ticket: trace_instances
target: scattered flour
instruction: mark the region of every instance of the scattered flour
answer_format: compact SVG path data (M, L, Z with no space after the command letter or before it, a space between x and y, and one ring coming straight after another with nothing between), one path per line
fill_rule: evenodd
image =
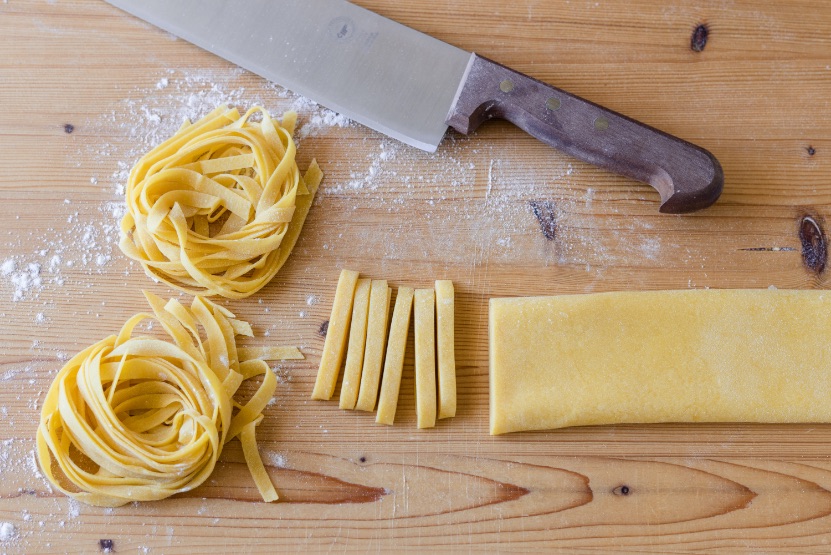
M12 258L8 258L10 259L5 260L0 268L0 272L4 276L8 276L12 274L16 269L16 261Z
M51 494L52 491L51 486L45 478L40 471L39 465L37 461L37 456L34 448L27 453L26 458L26 464L31 475L37 478L42 483L46 485L47 489Z
M68 498L67 513L68 519L72 520L76 518L80 515L81 509L81 503L73 498Z
M301 123L296 133L296 138L298 141L308 137L316 137L326 133L333 127L346 127L350 126L352 122L346 117L331 110L322 107L310 100L303 97L296 97L290 108L296 111L300 114L310 114Z
M52 273L56 273L60 268L62 260L59 255L55 255L50 258L48 266L48 270Z
M18 533L17 529L15 525L9 522L2 522L0 525L0 541L5 542L10 542L18 537Z
M6 278L12 287L12 300L16 302L31 294L36 294L42 288L43 282L41 275L41 264L37 262L25 262L18 265L16 258L9 258L4 261L0 267L0 272L4 278Z
M277 453L269 452L266 455L266 459L269 464L278 468L287 468L287 463L285 455Z
M81 215L77 210L68 215L66 224L30 232L25 239L26 244L36 246L29 254L16 254L5 259L0 265L0 284L6 283L13 301L37 300L45 287L59 287L65 284L68 270L89 286L88 276L106 274L118 243L118 220L108 218L102 222L100 212L104 212L108 216L120 213L107 204L97 213ZM7 244L10 249L21 248L25 238L18 236L16 240Z

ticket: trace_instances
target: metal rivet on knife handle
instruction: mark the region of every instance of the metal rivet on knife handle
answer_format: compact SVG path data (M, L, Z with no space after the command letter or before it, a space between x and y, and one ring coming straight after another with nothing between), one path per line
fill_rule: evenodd
M601 117L596 118L594 122L594 126L596 130L600 131L604 131L608 129L610 124L608 119L603 116L599 116Z
M505 93L509 93L513 91L514 87L513 81L506 79L500 82L500 90Z
M561 106L561 100L556 97L550 97L546 102L546 108L551 111L557 111Z

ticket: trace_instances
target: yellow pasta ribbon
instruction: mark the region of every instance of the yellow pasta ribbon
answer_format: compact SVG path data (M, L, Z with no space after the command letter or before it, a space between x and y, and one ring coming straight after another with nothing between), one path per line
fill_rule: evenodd
M239 436L246 462L264 501L275 501L278 497L258 452L254 430L277 386L276 377L263 358L303 358L294 347L248 348L236 347L236 335L252 335L250 326L226 309L197 296L188 309L175 299L165 303L152 293L144 292L154 314L139 313L128 320L117 335L110 336L80 352L63 366L51 385L44 402L37 434L37 454L40 466L50 482L67 495L93 506L115 507L134 501L158 500L196 488L210 476L225 444ZM135 328L145 319L155 319L169 336L169 341L135 334ZM233 399L243 381L263 375L261 385L245 404Z
M268 283L284 264L298 237L323 174L314 159L302 177L295 161L296 147L292 137L297 115L293 112L284 113L282 126L261 107L253 107L241 117L237 110L223 105L193 124L186 122L173 136L144 155L132 169L126 187L126 212L121 223L120 249L130 258L139 262L149 277L191 294L245 299ZM254 114L261 114L260 122L250 121Z

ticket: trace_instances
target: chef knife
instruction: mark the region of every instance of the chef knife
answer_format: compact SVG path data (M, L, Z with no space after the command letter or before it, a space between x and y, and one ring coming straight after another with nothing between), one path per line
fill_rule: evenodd
M107 0L114 5L169 32L374 129L421 149L434 152L449 126L466 135L490 118L505 118L538 139L581 160L651 185L660 193L662 213L682 213L704 208L716 201L723 187L723 172L717 159L704 149L513 70L481 56L460 49L343 0Z

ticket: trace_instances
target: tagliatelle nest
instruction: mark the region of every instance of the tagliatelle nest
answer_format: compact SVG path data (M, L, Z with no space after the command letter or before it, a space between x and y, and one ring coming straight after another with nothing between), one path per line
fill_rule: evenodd
M278 497L256 448L255 427L263 418L262 412L272 398L278 381L264 360L304 358L295 347L238 348L235 336L252 336L249 324L236 318L226 309L197 296L189 309L173 298L165 304L160 298L145 292L154 314L140 313L129 319L118 333L92 345L68 361L55 378L45 398L37 434L37 458L46 477L64 493L90 505L114 507L134 501L157 500L191 490L203 483L212 472L225 444L239 436L246 462L264 501L274 501ZM169 342L149 336L134 336L135 329L143 320L155 317L170 337ZM244 405L234 398L242 382L263 375L262 384Z
M322 176L314 159L304 177L295 163L296 147L292 137L297 115L293 112L284 113L282 124L271 118L263 108L253 107L242 117L237 110L221 106L194 124L187 122L175 135L143 156L132 169L126 188L127 211L121 223L120 249L128 256L141 263L148 276L188 293L236 298L248 297L266 285L283 265L296 242ZM255 112L262 115L261 122L250 121Z

